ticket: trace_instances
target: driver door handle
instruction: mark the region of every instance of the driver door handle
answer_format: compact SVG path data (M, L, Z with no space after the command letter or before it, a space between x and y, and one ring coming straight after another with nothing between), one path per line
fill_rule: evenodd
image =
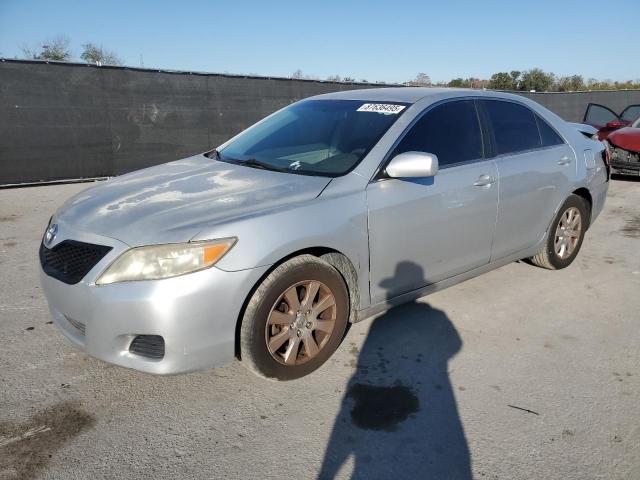
M557 164L560 165L567 165L571 163L571 159L567 156L565 155L558 160Z
M478 179L473 185L479 187L490 186L494 183L496 182L496 178L486 174L482 174Z

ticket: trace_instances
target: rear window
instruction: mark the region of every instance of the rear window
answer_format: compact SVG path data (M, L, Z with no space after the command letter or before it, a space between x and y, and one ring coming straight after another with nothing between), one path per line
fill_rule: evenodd
M511 102L495 100L485 100L484 102L488 116L493 128L496 152L497 155L513 153L539 148L542 146L540 135L535 117L532 111L521 105Z

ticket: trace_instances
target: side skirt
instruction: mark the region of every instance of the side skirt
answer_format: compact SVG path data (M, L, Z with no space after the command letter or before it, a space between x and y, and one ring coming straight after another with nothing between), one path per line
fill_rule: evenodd
M540 243L530 248L491 262L487 264L469 271L449 278L400 295L384 301L365 309L358 311L353 322L354 323L362 321L392 308L455 285L513 262L519 260L533 256L540 252L541 246Z

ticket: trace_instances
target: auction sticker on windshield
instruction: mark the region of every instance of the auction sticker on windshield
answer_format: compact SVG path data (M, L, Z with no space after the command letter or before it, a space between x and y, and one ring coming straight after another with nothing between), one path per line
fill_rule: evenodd
M359 107L356 111L367 112L373 112L385 114L397 114L402 111L405 107L404 105L386 104L374 104L366 103Z

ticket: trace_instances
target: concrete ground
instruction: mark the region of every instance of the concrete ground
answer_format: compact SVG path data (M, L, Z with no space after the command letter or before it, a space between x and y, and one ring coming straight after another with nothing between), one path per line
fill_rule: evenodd
M375 478L600 479L639 479L640 470L640 182L614 180L604 213L590 230L578 258L570 268L553 273L518 262L354 326L333 358L316 373L296 382L276 383L257 379L237 361L218 369L180 376L158 377L109 365L76 350L51 323L38 283L37 247L49 216L65 198L85 188L86 184L0 190L0 478L100 479L105 478L279 478Z

